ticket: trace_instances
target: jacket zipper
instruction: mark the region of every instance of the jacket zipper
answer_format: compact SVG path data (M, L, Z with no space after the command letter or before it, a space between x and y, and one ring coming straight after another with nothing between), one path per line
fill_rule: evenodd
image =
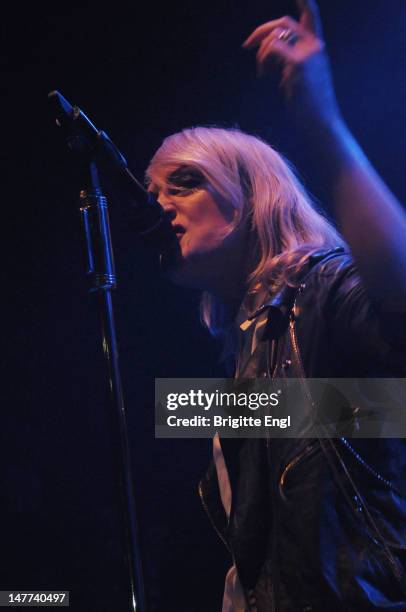
M305 459L312 455L316 451L319 446L319 441L317 440L310 444L298 455L291 460L285 467L279 480L278 489L281 497L286 503L287 499L283 490L285 485L287 474Z
M206 513L212 526L219 537L230 553L232 556L232 551L228 543L221 532L220 531L217 527L212 517L205 500L203 492L201 483L199 483L198 488L199 496L201 500L201 502Z
M289 324L290 330L290 335L293 348L296 358L299 369L302 382L302 386L304 390L310 404L314 407L314 402L305 380L306 376L301 356L298 345L295 326L293 317L291 319ZM295 305L293 309L294 312Z
M281 496L284 501L288 501L283 491L284 486L288 473L294 468L303 460L309 456L318 447L318 440L310 444L298 455L291 460L285 467L279 479L278 489ZM291 341L297 364L299 368L303 388L308 400L313 407L315 405L305 382L305 373L299 350L293 318L291 319L289 324Z

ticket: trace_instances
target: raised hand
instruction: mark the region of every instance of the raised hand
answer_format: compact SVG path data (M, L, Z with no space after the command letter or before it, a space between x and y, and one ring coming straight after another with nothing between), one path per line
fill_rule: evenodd
M288 15L268 22L255 29L243 44L245 49L257 49L256 58L258 75L262 76L275 69L275 62L282 68L281 86L289 103L293 106L299 119L305 119L310 122L329 122L340 117L332 83L331 73L325 49L319 12L315 0L296 0L300 16L299 22Z

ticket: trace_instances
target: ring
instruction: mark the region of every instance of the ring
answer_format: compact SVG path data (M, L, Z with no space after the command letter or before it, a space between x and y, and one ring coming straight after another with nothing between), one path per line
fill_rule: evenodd
M278 36L278 39L292 46L297 42L298 38L297 34L291 29L287 28L287 29L282 30Z

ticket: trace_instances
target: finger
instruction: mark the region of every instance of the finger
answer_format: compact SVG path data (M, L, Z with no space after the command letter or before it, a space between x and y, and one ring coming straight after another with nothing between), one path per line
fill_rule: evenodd
M246 48L251 48L259 45L266 36L276 28L291 29L299 34L304 32L303 27L295 20L289 16L285 16L283 17L263 24L254 30L248 38L244 41L243 46Z
M277 27L265 38L262 41L259 46L256 56L257 61L260 62L264 61L265 58L268 51L271 47L273 43L277 40L284 42L280 37L286 30L280 27Z
M272 38L264 40L259 49L256 55L257 65L257 72L258 76L262 76L264 73L267 65L269 65L272 61L277 60L283 63L292 62L296 59L295 51L290 45L274 36Z
M248 38L244 42L242 46L245 48L252 48L258 46L266 36L276 28L291 29L299 35L305 33L305 28L295 20L289 16L285 16L283 17L263 24L254 30Z
M318 38L323 38L323 32L321 19L319 9L316 0L295 0L300 14L300 23L305 29L309 30L315 34Z

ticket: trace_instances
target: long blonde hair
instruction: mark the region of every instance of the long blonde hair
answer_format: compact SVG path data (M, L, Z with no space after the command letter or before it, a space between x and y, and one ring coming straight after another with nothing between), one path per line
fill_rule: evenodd
M257 256L247 281L251 287L266 287L273 292L285 283L294 284L298 272L311 253L325 247L329 248L343 245L343 240L329 221L317 210L288 162L268 144L259 138L242 132L237 129L226 129L214 127L193 127L167 137L152 159L147 170L147 181L157 171L165 167L189 166L200 172L211 185L238 213L230 228L230 232L242 221L250 218L252 231L255 237ZM214 335L220 335L224 330L224 309L218 299L207 291L202 294L201 308L202 320Z

